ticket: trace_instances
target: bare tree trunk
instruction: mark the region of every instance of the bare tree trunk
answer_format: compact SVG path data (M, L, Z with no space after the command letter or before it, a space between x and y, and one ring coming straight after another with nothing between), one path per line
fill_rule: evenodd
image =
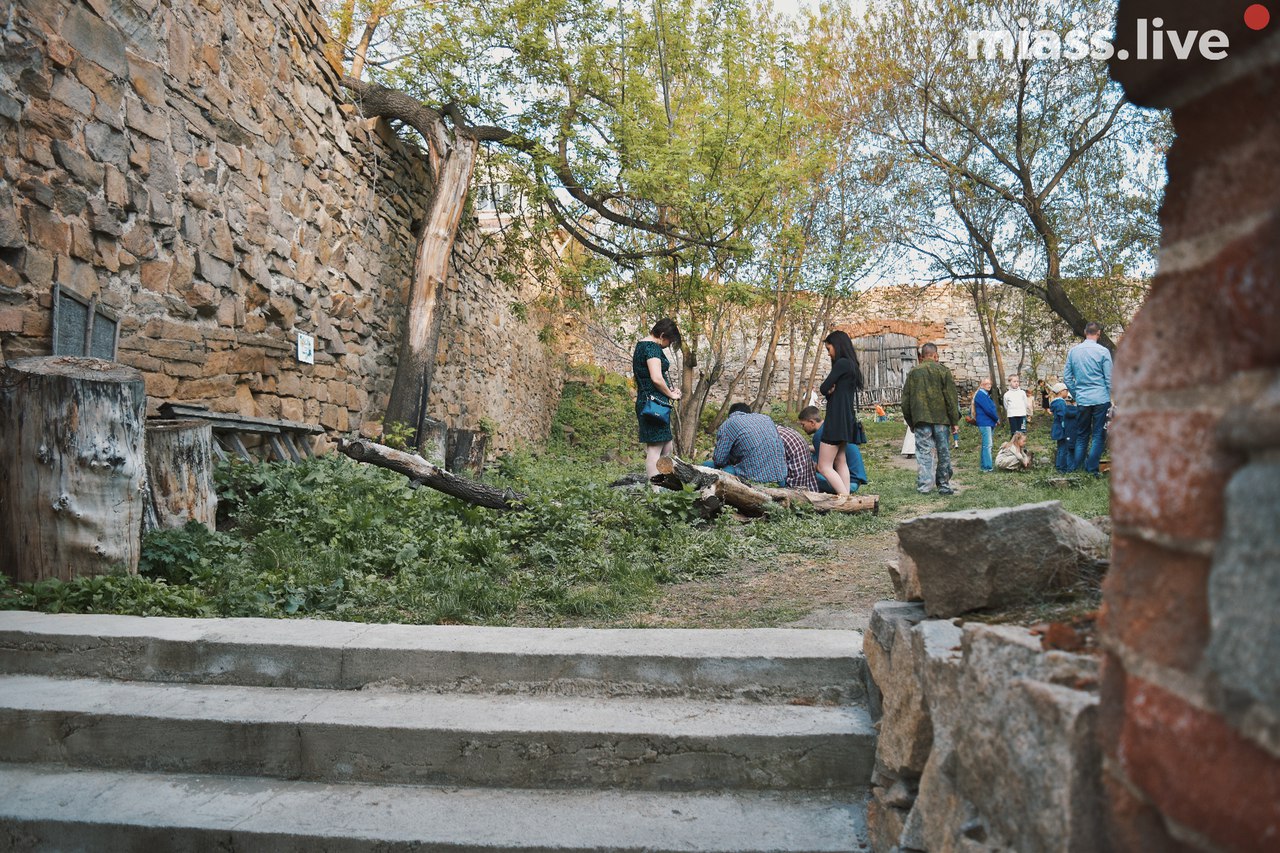
M373 9L362 33L361 38L356 48L350 71L350 75L355 78L360 79L367 57L367 53L373 36L381 20L382 14L381 9Z
M386 421L411 424L415 430L415 446L423 432L437 352L443 313L443 295L454 243L476 161L478 141L465 136L457 136L453 146L440 160L436 185L417 251L405 328L401 340L397 369L386 417Z
M142 374L136 369L96 358L54 356L15 359L0 369L0 569L16 580L70 579L79 575L100 574L121 568L137 573L145 488L144 426L146 399Z
M146 428L146 444L148 495L154 514L154 525L161 529L181 527L193 520L201 523L211 530L215 529L217 500L213 479L214 459L212 445L212 428L209 423L197 420L152 421Z

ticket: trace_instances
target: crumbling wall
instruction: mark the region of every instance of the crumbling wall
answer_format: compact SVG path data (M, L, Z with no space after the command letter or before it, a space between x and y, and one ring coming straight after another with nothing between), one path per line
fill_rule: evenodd
M144 372L150 411L167 401L202 403L216 410L323 424L332 435L353 431L376 432L389 394L419 222L430 185L422 157L381 122L360 119L323 52L328 36L315 0L16 0L6 21L0 69L0 357L50 353L51 288L56 283L120 315L119 360ZM560 358L537 339L545 318L511 307L533 298L495 276L496 243L473 227L463 235L450 281L431 414L455 427L476 428L485 417L498 425L497 448L544 438L558 397ZM302 364L295 356L298 333L316 337L315 364Z
M1168 157L1169 181L1161 212L1160 266L1148 299L1130 327L1116 355L1112 505L1115 557L1104 589L1103 638L1107 653L1103 669L1101 728L1114 846L1126 850L1276 850L1280 844L1280 613L1280 465L1280 220L1280 11L1271 3L1270 23L1254 31L1247 25L1245 7L1183 0L1121 0L1116 43L1131 47L1141 21L1159 17L1168 32L1222 30L1229 42L1226 58L1113 63L1112 72L1137 104L1172 108L1176 138Z

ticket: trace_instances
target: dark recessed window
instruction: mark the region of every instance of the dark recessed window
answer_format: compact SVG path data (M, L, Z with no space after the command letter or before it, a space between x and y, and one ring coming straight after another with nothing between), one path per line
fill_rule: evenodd
M66 355L89 356L115 361L119 326L118 316L98 303L97 298L88 299L55 284L53 291L53 355Z

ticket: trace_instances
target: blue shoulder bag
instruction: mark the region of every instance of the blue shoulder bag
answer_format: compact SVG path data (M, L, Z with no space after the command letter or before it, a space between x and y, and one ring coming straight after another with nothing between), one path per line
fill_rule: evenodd
M662 425L669 425L671 416L672 404L661 400L651 393L641 408L641 417L647 421Z

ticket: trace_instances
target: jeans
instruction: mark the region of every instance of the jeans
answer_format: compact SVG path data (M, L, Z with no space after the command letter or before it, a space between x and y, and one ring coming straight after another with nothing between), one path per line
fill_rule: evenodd
M1026 416L1009 416L1008 420L1010 429L1010 438L1012 438L1015 433L1020 431L1025 432L1026 430Z
M1076 434L1075 434L1072 470L1084 469L1088 473L1099 474L1099 463L1105 447L1105 428L1110 402L1092 405L1077 405L1077 416L1075 420Z
M941 492L950 493L949 481L952 475L951 456L951 427L946 424L923 424L917 423L913 430L916 443L916 458L918 471L917 482L917 491L924 493L931 492L935 484Z
M1074 450L1072 440L1065 438L1057 440L1057 451L1055 459L1055 468L1060 472L1068 472L1073 470L1074 460Z
M990 471L994 469L992 452L993 446L993 426L978 426L981 439L980 468L984 471Z

